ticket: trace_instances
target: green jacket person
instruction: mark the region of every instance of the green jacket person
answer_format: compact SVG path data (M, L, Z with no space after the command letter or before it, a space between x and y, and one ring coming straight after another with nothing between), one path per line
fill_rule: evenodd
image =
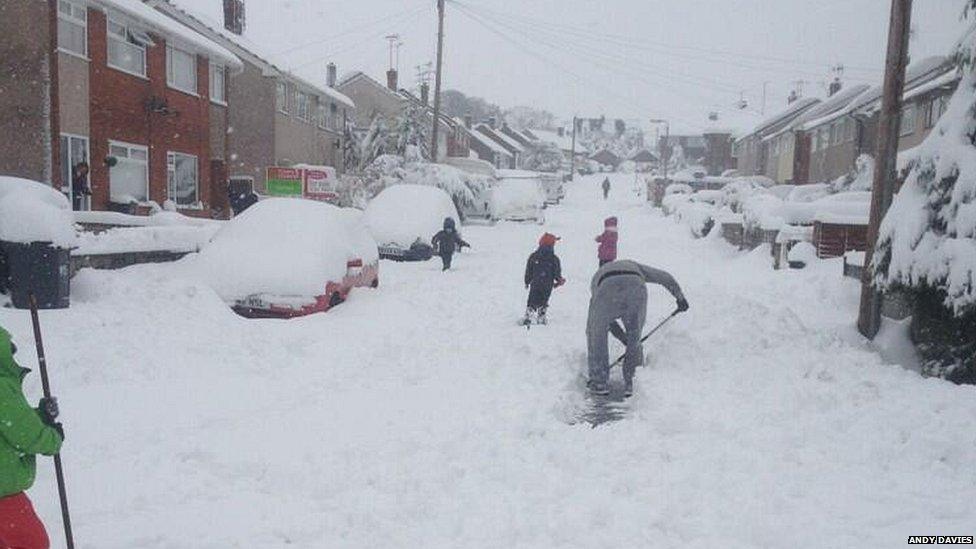
M14 348L9 333L0 326L0 547L18 547L47 549L49 545L47 534L24 491L34 484L36 470L35 455L53 455L59 452L63 438L60 425L54 422L57 415L57 406L55 401L42 400L39 409L32 408L28 403L22 389L22 382L29 370L18 365L13 358Z

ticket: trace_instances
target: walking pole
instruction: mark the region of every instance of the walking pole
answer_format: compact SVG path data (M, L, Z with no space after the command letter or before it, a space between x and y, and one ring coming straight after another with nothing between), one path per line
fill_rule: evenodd
M34 294L30 292L29 301L33 330L44 397L50 400L51 394L40 325L36 298ZM66 545L68 549L74 549L74 543L68 506L62 464L59 453L54 455L54 462L61 509L65 533Z
M676 309L653 328L645 335L640 339L640 343L644 342L652 335L673 318L681 311ZM617 360L612 363L608 369L611 369L615 366L623 361L626 357L626 353L620 356Z

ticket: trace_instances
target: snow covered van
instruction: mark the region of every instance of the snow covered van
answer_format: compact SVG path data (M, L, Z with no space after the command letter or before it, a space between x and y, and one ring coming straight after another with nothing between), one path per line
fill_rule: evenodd
M368 203L364 216L364 223L379 246L379 254L381 258L399 261L426 261L434 255L430 240L441 229L445 218L453 218L456 224L460 225L458 212L450 196L443 190L433 186L409 184L397 184L386 188Z
M327 311L345 301L354 287L376 287L378 283L378 255L375 244L355 214L326 203L294 198L273 198L261 201L225 224L193 260L199 275L210 283L219 296L239 314L249 318L289 318Z
M500 180L493 190L492 195L492 220L498 220L544 223L546 200L542 182L537 172L514 170L499 170Z

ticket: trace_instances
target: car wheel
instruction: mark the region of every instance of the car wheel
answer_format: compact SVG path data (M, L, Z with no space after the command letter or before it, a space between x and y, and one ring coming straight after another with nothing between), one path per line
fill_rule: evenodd
M339 293L340 292L334 292L330 297L329 304L330 308L336 306L344 301Z
M379 284L379 282L378 277L376 278L374 278L370 285L371 288L378 288Z

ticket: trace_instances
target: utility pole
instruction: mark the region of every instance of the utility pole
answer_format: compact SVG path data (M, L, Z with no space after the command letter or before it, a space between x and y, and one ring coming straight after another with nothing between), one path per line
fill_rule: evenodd
M576 148L577 126L577 118L575 115L573 118L572 140L571 151L571 167L570 180L575 182L576 162Z
M435 81L433 123L432 134L431 159L435 164L438 159L438 144L439 122L441 99L442 65L443 55L444 20L445 14L445 0L437 0L438 18L438 29L437 52Z
M862 279L862 287L858 323L858 329L865 336L873 339L880 328L882 294L873 285L873 252L877 242L880 224L891 203L897 178L896 164L900 125L900 120L911 25L912 0L892 0L881 111L879 119L878 140L867 241L867 247Z
M767 87L770 81L763 81L762 91L761 112L761 116L765 116L765 111L767 99Z

